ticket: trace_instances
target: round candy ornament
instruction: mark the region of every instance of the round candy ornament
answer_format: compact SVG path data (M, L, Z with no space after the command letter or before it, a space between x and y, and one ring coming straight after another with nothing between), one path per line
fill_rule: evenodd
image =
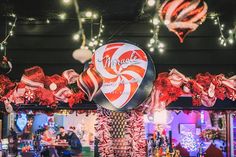
M92 63L95 69L101 76L103 80L103 84L100 90L96 94L93 99L97 104L107 109L115 111L124 111L132 109L140 105L148 96L152 90L153 82L156 76L154 65L152 60L150 56L143 50L137 46L133 44L125 42L113 42L104 45L97 49L94 53L92 59Z

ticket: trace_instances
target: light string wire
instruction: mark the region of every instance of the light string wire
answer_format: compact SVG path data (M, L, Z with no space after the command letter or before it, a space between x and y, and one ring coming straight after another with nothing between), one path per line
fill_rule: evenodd
M97 46L102 46L103 42L103 40L101 38L102 34L104 31L105 26L103 24L103 17L101 16L99 24L99 28L98 35L94 36L95 37L91 36L91 39L89 43L89 46L92 50L94 52Z
M86 38L83 27L81 19L79 6L77 0L73 0L75 9L77 16L77 18L79 26L78 36L82 36L82 41L81 48L85 48L86 42Z
M8 23L9 26L11 26L6 36L0 43L0 50L3 51L4 49L4 56L6 56L6 47L8 39L12 36L13 36L13 31L16 26L17 18L18 17L14 14L10 14L10 17L13 17L14 19L13 23L11 22Z
M212 12L214 13L209 13L210 20L211 19L212 19L214 23L214 25L218 26L220 35L219 39L218 37L220 45L224 46L225 48L228 44L230 45L234 44L234 40L236 40L236 21L234 24L233 29L229 29L228 32L229 34L227 38L224 34L225 25L221 23L220 16L219 14Z
M93 28L94 22L94 18L98 17L96 16L98 15L91 13L93 12L86 12L85 15L85 17L87 13L87 19L90 19L91 21L90 27L91 38L89 42L88 40L88 46L86 46L86 36L84 31L82 22L85 22L85 18L81 18L81 15L79 7L78 2L77 0L73 0L74 2L75 10L77 15L77 19L79 24L79 31L75 34L73 35L73 39L76 40L80 40L80 37L82 37L82 41L81 48L89 49L87 48L89 48L95 51L95 48L99 45L100 47L103 43L103 40L101 39L101 35L104 30L103 20L102 16L101 16L99 24L99 28L98 35L94 36L94 26ZM90 15L88 17L88 14L92 14Z
M153 26L153 29L150 30L150 33L152 33L152 36L147 45L147 48L148 46L150 52L155 52L153 51L158 50L158 52L162 54L163 53L165 49L164 50L165 46L164 43L160 41L159 36L160 29L161 23L161 21L159 17L159 11L161 4L160 5L160 0L158 0L154 3L156 4L155 8L156 6L156 12L153 18L153 19L150 20L150 24L151 22ZM149 2L148 0L147 3Z

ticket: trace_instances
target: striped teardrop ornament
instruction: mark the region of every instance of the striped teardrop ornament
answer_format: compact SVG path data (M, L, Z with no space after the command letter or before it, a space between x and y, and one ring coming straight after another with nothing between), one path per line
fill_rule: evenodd
M161 6L159 13L161 19L170 31L174 32L178 37L181 43L183 43L184 39L188 33L195 31L201 23L203 23L206 17L207 13L208 6L207 5L203 0L166 0Z

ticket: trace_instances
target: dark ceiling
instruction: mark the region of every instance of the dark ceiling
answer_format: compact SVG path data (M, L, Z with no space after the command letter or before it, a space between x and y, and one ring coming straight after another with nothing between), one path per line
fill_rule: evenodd
M19 19L17 23L14 37L9 39L7 49L7 53L13 64L13 71L8 75L14 79L20 79L23 69L34 65L39 65L43 67L48 75L61 72L72 67L81 73L83 66L72 58L71 53L81 45L72 40L72 35L78 29L73 6L71 5L66 6L62 4L60 0L0 0L1 13L0 24L0 30L1 40L4 36L4 29L6 21L4 17L9 12L13 11L18 15ZM180 44L176 36L167 30L165 26L161 26L160 35L160 39L166 44L166 49L164 55L157 52L152 53L151 55L155 63L157 72L166 71L172 68L176 68L187 75L194 75L199 72L210 72L215 74L222 73L232 75L236 73L236 46L221 47L218 42L219 32L218 28L214 25L210 19L207 19L196 31L188 35L183 44ZM151 36L149 31L152 27L148 21L155 10L144 8L145 0L78 0L82 11L89 10L94 10L104 17L105 31L103 35L104 41L117 40L127 40L139 44L141 47L146 48L147 43ZM221 16L222 22L226 24L227 29L231 28L236 20L236 0L208 0L209 11L218 12ZM55 19L56 15L62 12L69 13L69 18L64 21ZM90 24L87 23L84 25L88 38L90 34ZM51 19L51 24L46 24L46 19ZM34 21L28 21L27 18L34 18ZM97 25L94 26L96 31Z

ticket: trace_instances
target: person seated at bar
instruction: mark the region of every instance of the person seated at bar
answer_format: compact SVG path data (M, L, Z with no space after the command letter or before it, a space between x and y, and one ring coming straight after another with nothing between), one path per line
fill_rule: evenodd
M79 138L76 134L75 131L75 127L71 126L68 131L68 142L71 148L71 156L74 157L80 157L81 155L82 150L82 146Z
M49 130L49 127L48 126L44 126L44 130L45 129L42 135L42 140L44 143L48 143L52 142L53 136Z
M60 126L59 131L59 135L58 133L56 138L59 142L60 141L66 142L68 139L68 135L65 130L63 126ZM59 156L63 156L63 152L67 149L62 147L61 147L57 147L56 146L57 150Z
M63 126L62 125L59 129L59 134L57 136L57 140L60 140L67 141L68 137L68 135L65 130Z

